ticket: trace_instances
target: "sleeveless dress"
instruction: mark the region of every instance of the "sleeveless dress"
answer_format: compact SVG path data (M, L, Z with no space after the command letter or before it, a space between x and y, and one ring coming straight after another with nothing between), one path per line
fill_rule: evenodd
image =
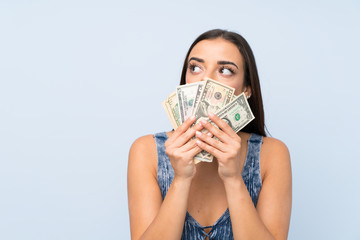
M212 225L203 227L192 217L187 210L186 214L182 236L181 240L202 240L207 238L211 240L215 239L228 240L233 240L233 235L229 210L228 208L219 219ZM253 202L256 208L258 198L262 183L260 172L260 150L262 142L262 136L252 133L248 141L248 145L247 154L243 169L242 176ZM164 142L168 139L166 132L163 132L154 134L157 150L158 160L157 179L163 199L164 199L174 177L174 171L165 150ZM208 234L203 230L211 228Z

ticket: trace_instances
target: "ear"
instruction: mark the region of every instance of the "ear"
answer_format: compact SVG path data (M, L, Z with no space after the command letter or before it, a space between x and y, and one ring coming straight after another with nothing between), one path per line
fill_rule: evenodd
M252 94L251 87L250 86L246 86L245 88L244 86L244 91L243 91L248 99L249 98L250 98Z

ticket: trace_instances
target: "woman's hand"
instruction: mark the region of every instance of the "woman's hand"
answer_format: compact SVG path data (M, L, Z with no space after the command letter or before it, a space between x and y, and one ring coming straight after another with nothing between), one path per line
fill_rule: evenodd
M201 125L206 129L214 136L220 140L215 139L211 137L207 134L202 133L199 131L196 132L197 139L197 145L202 149L208 152L217 158L219 166L218 171L219 175L223 181L230 180L230 179L241 180L242 179L241 172L242 174L243 163L240 159L241 139L233 130L227 123L214 114L209 114L209 118L217 125L215 126L205 120L200 121Z
M191 128L189 127L195 122L195 117L189 117L183 124L178 127L172 135L165 143L165 150L171 162L175 175L177 179L191 179L195 176L196 170L195 165L193 160L195 155L201 151L201 148L198 147L196 143L196 139L191 139L195 134L195 133L203 128L201 124L197 124Z

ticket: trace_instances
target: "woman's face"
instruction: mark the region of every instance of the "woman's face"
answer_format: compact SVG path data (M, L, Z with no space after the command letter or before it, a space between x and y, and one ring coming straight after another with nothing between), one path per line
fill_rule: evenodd
M243 59L236 45L222 38L216 38L218 39L204 40L198 42L190 52L188 60L188 67L186 73L186 83L192 83L202 81L207 77L220 82L231 87L235 88L235 96L245 91L247 95L251 95L250 88L244 87L244 78Z

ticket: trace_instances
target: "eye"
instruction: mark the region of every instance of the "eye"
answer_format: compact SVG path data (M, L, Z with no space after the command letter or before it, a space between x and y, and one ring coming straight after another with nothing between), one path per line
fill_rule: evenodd
M201 72L202 69L197 65L193 64L189 64L189 67L188 67L190 71L190 72L194 73L198 73Z
M230 76L230 75L234 74L234 70L229 67L227 67L223 66L222 68L221 66L220 72L224 75Z

